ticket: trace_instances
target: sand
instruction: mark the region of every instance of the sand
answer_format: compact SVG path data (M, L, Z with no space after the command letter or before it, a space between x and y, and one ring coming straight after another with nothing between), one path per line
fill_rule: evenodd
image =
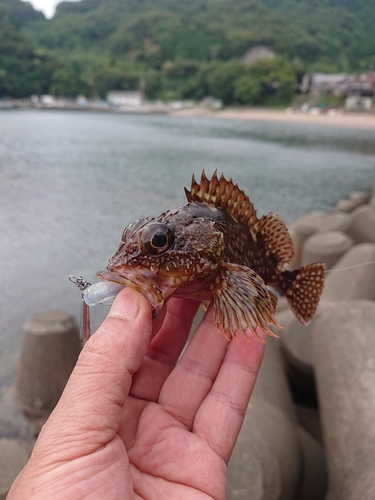
M228 108L217 111L197 107L197 108L177 110L170 113L173 116L185 116L196 117L200 116L224 119L239 119L266 122L295 123L314 124L375 130L375 114L369 113L342 113L336 112L316 114L310 114L289 109L285 110L256 109L250 108Z

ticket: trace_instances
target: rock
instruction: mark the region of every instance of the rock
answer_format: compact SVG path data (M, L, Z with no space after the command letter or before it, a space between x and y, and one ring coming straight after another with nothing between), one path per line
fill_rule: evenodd
M353 239L355 243L363 243L368 242L375 243L375 208L371 205L365 205L357 208L352 212L350 224L346 231L347 234Z
M74 367L81 348L78 329L74 318L68 314L60 311L50 311L37 314L24 324L24 335L16 382L16 394L23 410L30 419L45 420L56 404Z
M327 274L326 280L322 295L322 300L331 301L335 301L355 299L371 299L375 300L375 263L371 264L365 264L368 262L375 261L375 244L369 243L353 246L333 267Z
M374 388L375 384L375 352L374 331L375 303L371 301L345 301L331 305L317 320L312 339L312 347L327 461L329 480L328 500L344 500L375 499L375 476L374 472L375 454L375 428L374 424L375 406Z
M325 232L318 232L309 237L304 243L302 252L301 265L305 265L313 262L324 261L327 269L330 269L346 252L353 244L353 240L347 235L338 231L327 231Z
M17 476L26 464L31 453L31 447L29 444L17 439L12 439L0 438L0 500L5 500L11 486Z

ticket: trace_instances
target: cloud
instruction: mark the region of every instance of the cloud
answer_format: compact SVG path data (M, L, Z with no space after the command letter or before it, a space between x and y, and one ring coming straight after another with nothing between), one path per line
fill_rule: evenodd
M37 10L41 10L47 18L50 18L54 16L56 6L61 0L29 0L33 7Z

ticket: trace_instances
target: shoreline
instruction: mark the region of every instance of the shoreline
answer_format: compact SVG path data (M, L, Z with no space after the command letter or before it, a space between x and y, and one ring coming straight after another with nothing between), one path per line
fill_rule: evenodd
M146 105L139 107L135 106L113 109L106 107L90 107L86 108L77 106L47 106L43 107L25 106L14 106L0 107L0 112L17 109L25 110L52 111L75 111L124 114L141 115L146 115L161 114L173 117L209 118L218 119L252 121L256 122L281 123L308 124L360 129L365 130L375 130L375 112L348 112L332 110L325 112L308 113L290 108L282 109L258 108L236 108L232 107L216 110L199 106L188 108L174 109L168 106L156 106Z
M203 108L193 108L191 109L183 109L170 112L169 116L194 117L202 117L222 119L243 120L266 122L284 123L307 124L314 124L371 130L375 130L375 114L359 113L335 113L309 114L301 111L289 109L283 110L262 109L252 108L228 108L223 110L213 111Z

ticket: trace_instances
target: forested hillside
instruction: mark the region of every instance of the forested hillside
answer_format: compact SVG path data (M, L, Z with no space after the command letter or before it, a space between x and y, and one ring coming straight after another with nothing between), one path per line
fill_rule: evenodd
M135 89L141 78L149 98L188 98L199 99L209 94L222 99L225 103L280 104L289 102L296 88L296 82L306 70L337 71L341 72L366 70L375 64L375 0L188 0L86 0L59 3L54 19L48 20L20 0L0 0L0 23L13 33L12 61L26 68L35 57L44 73L40 83L30 79L34 92L47 91L60 95L72 95L104 96L108 89ZM251 66L241 65L240 58L251 48L258 45L265 46L276 54L276 58L259 62ZM4 70L9 77L12 70L8 58L7 37L0 31L0 96L4 91ZM22 50L18 55L15 45L21 46L26 40L30 53L27 57ZM10 95L20 94L20 90L13 90L8 86Z
M15 7L12 13L7 4L13 0L7 0L7 2L0 2L0 95L19 97L27 96L35 92L42 92L48 90L48 84L43 88L43 81L48 82L51 71L49 67L49 57L43 49L38 50L32 48L27 38L21 32L19 27L33 20L45 19L43 15L34 11L30 4L24 4L22 1L14 2Z

